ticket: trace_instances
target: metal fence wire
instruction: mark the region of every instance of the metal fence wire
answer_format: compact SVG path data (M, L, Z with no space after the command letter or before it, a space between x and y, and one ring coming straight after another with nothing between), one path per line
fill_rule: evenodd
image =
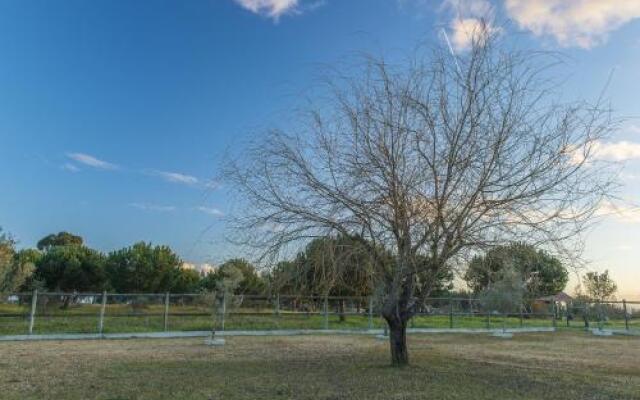
M386 324L380 316L379 307L373 298L293 295L244 295L216 292L189 294L172 294L63 293L34 291L33 293L0 294L0 336L34 334L87 334L211 331L303 330L367 330L384 328ZM418 305L416 314L410 321L409 328L431 328L448 329L459 328L482 329L553 327L564 328L639 329L640 302L615 301L605 302L578 302L562 303L534 301L523 304L508 312L493 310L477 298L427 298Z

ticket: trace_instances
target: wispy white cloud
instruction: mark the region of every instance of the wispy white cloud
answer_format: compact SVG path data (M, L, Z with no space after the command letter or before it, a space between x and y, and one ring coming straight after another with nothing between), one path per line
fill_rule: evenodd
M267 16L276 20L285 14L297 12L299 5L299 0L233 0L242 7L254 13Z
M640 1L634 0L620 0L616 1L600 0L505 0L505 9L508 15L522 28L530 31L537 36L552 36L560 46L568 47L575 46L587 49L606 42L609 34L632 20L640 17Z
M75 173L75 172L79 172L80 170L77 166L71 163L66 163L61 166L61 167L63 170Z
M597 216L608 218L612 218L619 222L630 223L635 224L640 223L640 207L629 204L617 204L608 201L601 204L596 213Z
M114 170L119 168L117 165L97 158L91 155L83 153L67 153L67 157L81 164L94 168L106 170Z
M156 170L151 170L150 174L161 178L168 182L181 184L188 185L192 186L200 183L199 179L193 176L181 173L175 172L160 171Z
M204 186L206 189L213 190L219 189L222 185L220 183L213 180L207 180L204 184Z
M171 212L176 210L176 206L161 205L145 203L130 203L129 206L141 210L145 211L166 212Z
M217 217L221 217L225 214L220 210L216 208L204 207L205 206L200 206L196 208L197 210L206 214Z

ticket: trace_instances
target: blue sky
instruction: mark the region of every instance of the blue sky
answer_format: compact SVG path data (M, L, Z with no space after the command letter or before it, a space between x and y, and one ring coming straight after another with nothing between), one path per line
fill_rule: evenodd
M603 211L603 220L590 235L587 254L594 270L610 269L620 285L622 295L640 298L640 269L634 263L640 256L640 213L636 207L640 202L640 102L640 1L561 0L239 0L149 1L105 0L49 1L13 0L0 3L0 225L19 240L21 246L32 246L47 233L66 230L82 235L90 245L106 252L142 240L171 245L187 262L217 262L234 254L225 244L223 215L229 210L224 188L212 181L226 148L236 148L245 136L282 123L315 81L323 65L341 63L360 50L395 55L412 48L418 40L439 41L445 28L456 51L465 51L465 32L483 14L504 22L496 25L502 35L514 37L520 45L562 51L570 57L564 72L568 79L562 97L595 99L613 71L607 95L619 114L630 118L612 140L602 144L601 157L625 161L620 203Z

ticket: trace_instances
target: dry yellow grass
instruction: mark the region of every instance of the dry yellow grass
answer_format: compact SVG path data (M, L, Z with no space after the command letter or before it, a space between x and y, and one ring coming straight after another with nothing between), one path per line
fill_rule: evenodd
M413 366L399 370L388 367L388 344L369 337L332 337L228 338L226 347L207 348L201 339L41 342L0 342L0 399L335 399L640 399L640 338L600 338L581 333L521 334L512 340L503 340L480 335L448 335L414 336L409 339Z

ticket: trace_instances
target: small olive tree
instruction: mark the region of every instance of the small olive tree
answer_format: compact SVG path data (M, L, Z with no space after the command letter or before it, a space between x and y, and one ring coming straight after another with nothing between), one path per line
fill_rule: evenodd
M617 285L613 279L609 275L609 271L605 270L603 273L593 272L587 272L582 278L586 293L591 300L602 302L609 300L613 297L617 290Z
M506 320L510 314L520 312L523 305L525 290L525 284L521 273L516 266L512 264L505 267L499 279L491 284L480 293L480 301L482 306L489 312L497 312L502 314L503 326L504 331Z
M224 176L237 195L237 210L232 221L233 240L258 250L263 260L275 260L301 248L314 238L338 234L362 237L372 261L371 275L381 312L389 327L392 365L406 365L409 360L406 338L406 327L424 297L429 295L441 271L459 264L479 250L521 239L536 245L550 244L569 253L579 233L583 230L611 186L607 175L592 157L595 144L613 129L610 113L598 105L555 103L551 97L548 79L549 55L508 50L486 29L476 33L469 51L454 58L446 47L416 53L404 63L390 64L381 58L367 57L352 75L347 72L328 79L328 89L288 131L271 130L249 145L241 155L229 158ZM394 262L385 262L389 253Z

